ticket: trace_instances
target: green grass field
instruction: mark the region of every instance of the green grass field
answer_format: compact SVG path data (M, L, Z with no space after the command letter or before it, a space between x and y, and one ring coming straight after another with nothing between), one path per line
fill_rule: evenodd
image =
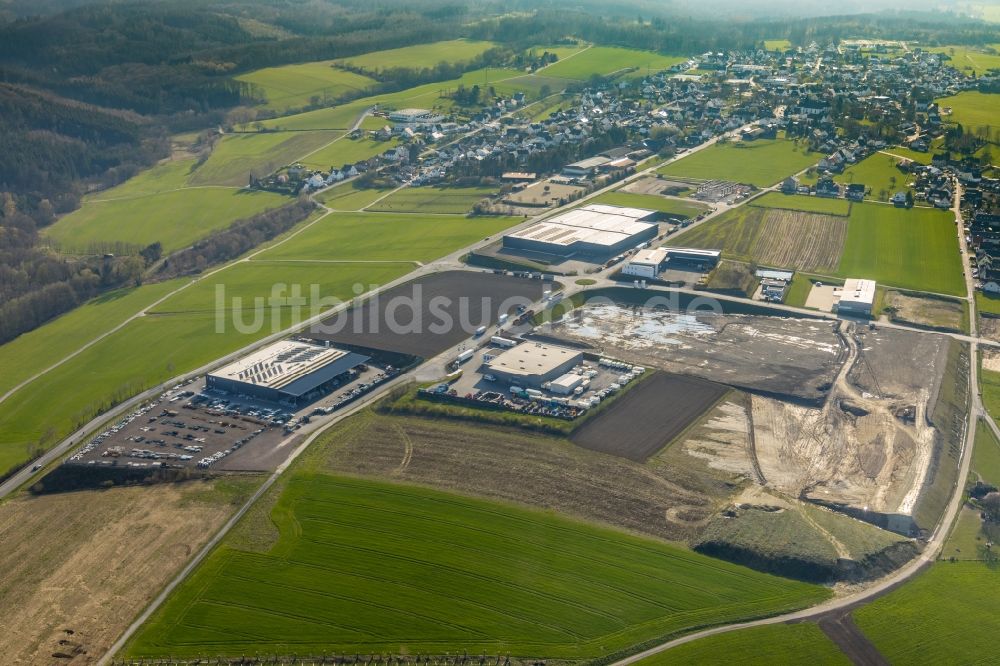
M917 163L925 165L930 164L934 155L930 150L926 152L920 152L901 146L894 146L884 149L884 152L903 158L909 159Z
M777 664L810 664L814 666L847 666L851 662L827 636L813 623L775 624L733 631L692 641L636 662L640 666L672 666L676 665L729 666L735 663L748 666L773 666Z
M195 170L190 179L191 185L215 185L246 186L251 172L260 177L267 175L281 167L293 163L307 155L322 148L340 136L337 132L318 131L290 133L269 132L227 135L218 142L206 162Z
M618 47L594 46L560 60L542 70L545 75L567 79L586 80L595 74L606 76L630 68L638 68L643 75L648 71L654 73L666 69L679 62L683 62L687 58L680 56L668 56L653 52Z
M822 156L818 153L814 153L790 140L778 139L747 142L739 141L713 145L659 169L660 174L706 180L717 179L739 182L760 187L771 186L817 162Z
M790 41L786 39L775 39L773 40L764 40L764 48L769 51L777 50L781 50L783 51L788 49L792 46Z
M982 76L992 69L1000 69L1000 54L994 53L987 53L982 50L965 46L945 46L928 48L930 52L947 54L950 58L949 65L968 75ZM1000 45L994 45L995 48Z
M982 393L982 398L984 406L994 419L1000 419L1000 372L983 369L979 375Z
M416 69L433 67L441 62L458 63L469 61L496 45L490 42L459 39L417 45L368 53L362 55L343 58L338 61L369 71L376 71L399 67Z
M971 466L972 471L983 481L1000 487L1000 444L990 428L980 421L977 426Z
M300 162L307 167L324 171L328 171L331 167L340 168L347 164L352 164L369 159L397 146L399 142L397 138L381 141L371 138L352 139L344 137L313 153L301 159Z
M539 512L419 488L300 472L289 481L270 515L281 535L267 552L248 552L230 541L218 549L174 594L130 644L126 652L136 655L344 652L500 652L549 658L595 657L696 626L767 614L812 603L830 595L825 589L762 574L659 542Z
M311 103L315 97L320 101L333 100L349 92L363 91L377 85L377 81L366 76L336 68L331 61L320 61L260 69L235 77L239 80L258 86L266 96L267 100L263 107L279 112L283 112L291 108L299 108Z
M887 595L856 611L854 615L857 624L891 663L908 664L958 664L989 663L994 660L996 636L1000 635L1000 616L994 611L1000 592L1000 570L981 562L936 562L931 568Z
M897 158L883 153L874 153L860 162L847 168L843 173L834 176L834 181L843 184L864 184L869 191L871 199L886 201L893 194L899 191L907 189L906 185L910 180L910 175L899 170L896 165L901 161Z
M488 187L406 187L373 205L369 210L387 212L405 212L451 214L462 214L469 213L477 202L496 193L496 188Z
M164 251L168 252L188 246L212 231L226 227L233 222L288 203L290 199L277 194L225 188L190 188L122 199L87 202L79 209L63 217L44 231L44 235L53 240L57 247L63 252L87 252L99 248L102 243L123 242L142 247L159 240L163 245Z
M157 314L180 313L216 313L221 309L264 309L269 316L274 308L280 308L282 315L280 322L282 328L293 325L288 310L297 300L302 308L300 321L318 312L310 312L311 307L329 308L331 299L348 299L354 296L352 289L357 283L364 283L366 292L369 284L385 284L413 270L414 263L350 263L250 261L237 263L194 284L168 299L149 311Z
M426 84L398 92L366 97L343 105L262 121L263 125L268 128L300 131L305 130L349 129L364 110L375 104L388 108L420 107L430 109L447 110L452 107L452 101L441 95L455 90L460 84L469 87L473 85L494 86L500 94L507 94L518 91L529 93L536 92L546 78L530 76L515 70L490 68L467 72L457 79ZM546 80L554 93L562 89Z
M708 211L709 207L693 201L683 201L661 197L655 195L639 194L617 191L619 192L609 192L589 201L589 203L602 203L612 205L642 208L656 210L671 215L686 218L694 217L703 212Z
M953 213L949 211L925 208L902 209L883 204L864 203L852 205L846 243L838 271L839 276L872 279L884 284L913 290L958 295L966 293Z
M1000 315L1000 297L984 293L981 291L976 291L976 306L977 312Z
M957 95L937 100L941 108L952 107L952 114L948 116L942 116L942 121L961 123L966 130L975 132L978 128L988 128L990 140L996 143L1000 138L1000 95L983 93L976 91L966 91ZM1000 55L996 60L1000 63Z
M370 204L377 199L391 191L387 188L378 188L374 189L356 188L355 181L338 185L323 192L316 197L319 201L333 209L344 211L357 211Z
M83 200L84 203L117 199L134 198L183 188L188 186L188 181L195 163L195 158L189 158L169 161L142 171L125 182L106 190L86 195Z
M851 202L844 199L835 199L811 196L797 195L787 195L780 192L770 192L754 199L749 205L760 207L793 210L843 216L850 214Z
M367 260L429 261L488 237L522 221L522 218L502 217L469 218L451 215L394 214L389 213L334 213L285 244L261 254L260 259L326 259L349 260L363 257Z

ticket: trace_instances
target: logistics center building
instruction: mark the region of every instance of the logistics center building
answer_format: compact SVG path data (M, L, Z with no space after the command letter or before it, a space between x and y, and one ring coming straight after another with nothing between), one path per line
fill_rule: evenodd
M327 347L300 341L284 340L268 346L206 375L206 387L275 402L296 403L304 402L315 392L320 391L334 380L369 360L367 356L331 347Z
M565 256L577 254L586 255L611 256L633 248L656 237L659 231L657 220L659 213L651 210L600 204L591 204L542 221L525 229L505 235L503 239L503 247L507 249L531 251Z
M498 378L520 386L538 388L543 384L559 378L581 363L583 356L582 352L576 349L533 342L524 342L499 354L487 363L488 372Z

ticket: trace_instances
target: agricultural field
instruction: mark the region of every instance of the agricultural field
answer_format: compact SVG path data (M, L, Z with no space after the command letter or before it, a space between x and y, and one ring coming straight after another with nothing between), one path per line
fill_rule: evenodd
M400 143L396 137L385 141L368 138L352 139L344 136L310 154L301 157L298 161L308 168L325 171L329 171L331 167L339 169L345 165L369 159L395 147Z
M260 259L288 259L351 260L362 256L367 260L415 261L427 262L495 234L523 220L522 218L496 217L467 218L463 216L395 213L333 213L281 246L260 254Z
M640 462L644 461L668 444L698 419L727 393L728 387L698 379L658 372L630 390L609 409L603 411L574 432L570 439L578 446ZM672 409L660 409L659 406L670 404ZM622 436L627 431L628 437Z
M665 166L658 170L660 174L706 180L719 179L763 187L774 185L787 177L799 172L816 163L823 156L809 150L795 141L782 139L768 140L764 139L751 142L736 141L713 145Z
M447 41L436 42L373 52L341 59L337 62L372 72L399 67L416 69L431 68L442 62L457 63L468 62L496 45L490 42L459 39Z
M490 68L467 72L457 79L426 84L398 92L375 95L330 108L325 108L290 116L262 121L262 126L274 130L329 130L350 128L362 113L376 104L388 108L416 107L445 111L452 107L452 100L441 95L454 90L460 85L468 87L475 85L494 86L499 93L511 93L519 90L536 95L541 85L548 83L553 93L560 90L566 85L552 85L559 80L549 77L525 75L522 71Z
M976 308L977 312L982 313L996 315L1000 316L1000 297L994 296L977 290L975 294L976 302Z
M108 650L121 633L250 494L263 479L254 475L213 480L14 497L0 504L0 538L4 543L0 559L5 574L0 581L0 626L0 650L6 663L37 664L91 664Z
M987 411L995 420L1000 419L1000 372L994 369L990 369L990 364L984 362L982 371L979 375L982 393L983 404Z
M342 211L359 211L371 204L378 199L392 191L388 188L358 188L355 180L329 188L317 195L316 199L325 205L335 210Z
M279 317L280 330L293 324L290 300L302 309L298 319L305 319L314 314L312 307L327 308L331 301L348 300L355 295L352 288L357 284L378 285L389 283L414 269L413 263L374 263L276 262L254 260L236 263L188 287L149 310L151 314L205 313L217 315L221 312L237 309L263 311L267 317Z
M337 132L316 131L288 133L278 132L266 132L226 135L215 145L210 156L201 166L194 170L190 179L190 185L221 185L241 187L247 185L251 173L259 177L269 174L281 167L291 164L336 140L342 135Z
M496 194L496 188L480 186L471 187L409 187L401 189L370 207L370 211L448 214L468 214L477 202Z
M1000 442L989 427L981 421L977 424L976 436L971 467L972 471L981 481L1000 487Z
M91 200L75 211L63 217L43 232L61 252L103 252L103 248L115 243L123 243L140 248L157 241L162 242L164 253L187 247L212 231L227 227L233 222L288 203L290 199L273 193L213 187L209 188L188 188L119 199Z
M303 107L316 101L329 103L348 93L367 90L378 84L376 80L363 75L337 68L333 65L333 61L320 61L266 68L240 75L236 79L257 86L267 99L262 107L281 113L290 109Z
M789 195L779 192L770 192L754 199L748 204L758 207L791 210L805 212L845 216L849 215L851 202L845 199L797 195Z
M754 206L741 206L678 236L672 241L673 245L723 250L726 256L745 261L755 261L763 265L816 272L837 270L849 225L848 218L837 216L777 209L767 209Z
M141 197L184 188L188 186L188 181L196 163L195 157L167 161L140 172L126 181L112 188L86 195L83 199L84 203Z
M761 574L662 543L544 513L419 488L323 474L297 473L286 485L270 513L280 535L269 547L247 550L230 537L170 598L126 649L132 656L312 652L399 652L417 649L426 653L500 651L551 658L593 658L695 626L772 613L821 600L829 594L824 589Z
M809 664L813 666L848 666L851 662L814 622L793 624L773 624L732 631L691 641L637 662L638 666L673 666L685 664L697 664L701 666L731 666L737 654L740 665L750 666L772 666L776 664Z
M971 48L967 46L955 46L933 47L926 50L936 53L942 53L950 57L949 65L967 75L982 76L986 74L992 69L1000 69L1000 53L995 52L998 45L994 45L994 53L987 53L981 49Z
M966 131L975 131L981 128L988 128L989 138L995 143L1000 141L1000 95L983 93L976 91L966 91L957 95L937 100L941 109L948 107L953 108L952 115L942 116L943 121L962 124ZM1000 64L1000 54L996 58Z
M653 52L618 47L592 46L574 55L562 59L542 70L546 76L557 77L567 79L586 80L594 75L607 76L632 68L639 69L644 76L648 70L655 73L687 59L681 56L668 56Z
M923 664L962 663L987 663L993 659L992 648L995 638L1000 632L1000 617L992 611L1000 591L1000 570L983 562L939 562L901 587L854 612L856 623L890 663Z
M852 205L846 242L837 276L873 279L882 284L913 290L964 296L965 290L954 215L949 211L925 208L902 209L883 204L866 203Z
M587 203L600 203L612 205L643 208L656 210L668 215L686 218L694 217L709 210L709 207L694 201L685 201L653 195L617 191L607 193L591 200Z
M483 272L437 271L381 292L378 299L363 307L349 309L322 322L326 330L315 335L319 339L328 339L337 344L368 347L427 359L432 358L471 336L478 326L496 324L501 306L505 306L509 315L517 303L533 303L543 296L541 282L508 276L499 276Z

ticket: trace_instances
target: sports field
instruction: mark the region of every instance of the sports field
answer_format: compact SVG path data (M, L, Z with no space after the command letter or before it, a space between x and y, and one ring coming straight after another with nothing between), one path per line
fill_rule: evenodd
M362 257L367 260L430 261L495 234L524 220L516 217L496 217L468 218L458 215L443 215L392 213L334 213L283 245L259 255L261 259L327 259L350 260Z
M399 141L396 137L386 141L381 141L371 138L352 139L345 136L306 156L302 157L299 161L307 167L324 171L328 171L331 167L340 168L347 164L351 164L374 157L398 145Z
M406 187L370 206L370 211L460 214L469 213L475 204L485 198L496 194L496 188L486 187Z
M594 46L560 60L542 70L545 75L568 79L585 80L596 74L605 76L631 68L637 68L644 74L649 71L654 73L666 69L677 63L685 61L685 57L664 55L659 53L618 47Z
M773 666L777 664L810 664L814 666L847 665L851 663L845 654L813 623L775 624L727 632L686 643L637 662L639 666L670 666L686 664L706 666L730 666L735 663L748 666Z
M772 613L816 602L830 595L825 589L762 574L656 541L539 512L414 487L300 472L290 479L270 514L281 536L267 550L245 551L231 537L182 585L126 648L131 655L169 655L319 652L499 652L548 658L596 657L695 626Z
M193 185L213 185L246 186L251 172L260 177L267 175L281 167L292 163L332 142L340 136L339 132L316 131L287 133L269 132L227 135L216 144L207 160L193 172L189 183Z
M753 200L749 204L757 207L781 209L845 216L850 212L851 202L845 199L836 199L820 197L799 195L787 195L780 192L769 192Z
M958 664L989 663L995 659L995 639L1000 633L1000 616L994 611L1000 592L1000 572L995 567L979 562L953 562L939 561L917 577L887 595L854 612L856 623L891 663L908 664Z
M258 86L267 98L264 107L281 113L291 108L299 108L311 103L315 99L321 102L334 100L348 92L363 91L377 85L377 81L366 76L334 67L332 61L320 61L260 69L235 77L239 80Z
M87 202L79 209L61 218L44 232L63 252L86 252L99 249L102 243L122 242L141 247L157 241L162 242L164 251L168 252L188 246L212 231L226 227L233 222L288 203L290 199L274 193L215 187L209 188L188 188L129 198Z
M822 156L791 140L776 139L747 142L737 141L721 144L716 144L670 164L658 170L660 174L705 180L718 179L743 183L760 187L768 187L816 163Z
M650 209L659 211L669 215L687 218L694 217L703 212L708 211L709 207L694 201L684 201L652 195L624 192L609 192L589 201L589 203L602 203L612 205Z
M887 204L863 203L852 205L846 242L837 275L847 277L871 279L888 286L954 295L964 295L965 287L953 212L927 208L900 209Z
M467 62L495 46L492 42L457 39L373 52L357 56L343 58L337 61L367 70L376 71L400 67L413 69L430 68L442 62L456 63Z
M941 116L943 121L962 124L965 130L974 132L983 127L988 128L990 140L994 142L1000 141L1000 95L983 93L976 91L966 91L957 95L937 100L941 108L952 107L952 114L948 116ZM1000 56L996 56L999 63Z

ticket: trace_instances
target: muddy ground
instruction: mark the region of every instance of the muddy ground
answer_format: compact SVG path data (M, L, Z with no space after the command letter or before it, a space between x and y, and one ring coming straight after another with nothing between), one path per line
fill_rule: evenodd
M332 317L310 333L310 337L339 344L399 353L422 358L430 358L472 336L479 326L495 324L501 311L512 312L517 304L529 305L541 297L544 289L552 289L554 285L539 280L496 275L488 272L448 271L426 276L388 290L364 304Z
M702 378L758 393L780 395L792 400L813 404L822 402L845 357L845 349L835 332L835 323L825 321L736 314L688 314L659 309L626 307L613 304L597 304L580 307L559 322L546 327L544 331L558 338L585 343L602 353L635 363Z
M574 432L570 439L579 446L641 462L649 458L701 417L705 410L715 404L729 390L725 386L693 378L658 372L653 376L645 379L614 404Z

